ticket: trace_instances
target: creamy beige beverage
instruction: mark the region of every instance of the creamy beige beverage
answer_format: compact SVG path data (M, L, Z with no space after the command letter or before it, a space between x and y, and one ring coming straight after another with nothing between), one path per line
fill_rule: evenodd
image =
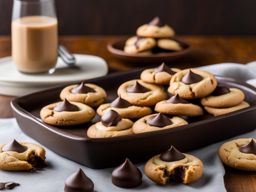
M12 56L15 63L19 71L27 73L38 73L45 72L52 68L56 65L57 57L58 34L57 33L57 19L52 17L40 16L28 16L17 19L12 21Z

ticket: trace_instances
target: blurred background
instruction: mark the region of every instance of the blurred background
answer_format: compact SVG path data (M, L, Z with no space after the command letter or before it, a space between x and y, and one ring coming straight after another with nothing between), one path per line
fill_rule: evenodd
M155 16L159 16L164 22L170 24L176 30L177 34L215 35L256 35L256 26L255 22L256 16L256 0L125 0L55 0L59 20L60 34L64 35L123 35L134 34L136 28L142 24L147 22ZM12 0L0 0L0 35L10 35L10 26L12 6Z

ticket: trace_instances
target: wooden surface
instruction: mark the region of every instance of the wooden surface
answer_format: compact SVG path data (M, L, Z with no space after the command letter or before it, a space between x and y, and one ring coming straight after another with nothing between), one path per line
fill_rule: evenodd
M113 0L76 0L72 1L68 0L55 0L57 13L60 25L60 32L65 35L85 35L92 34L96 35L105 34L103 35L111 34L120 35L133 34L139 25L146 22L155 16L159 16L167 23L173 26L178 34L194 34L245 35L252 34L256 35L256 27L254 19L256 18L256 13L255 9L256 5L256 0L168 0L131 0L127 1ZM10 34L10 26L12 6L12 0L0 0L0 34Z
M256 60L256 37L219 37L189 36L183 36L179 38L185 40L192 45L191 53L185 58L178 61L173 61L170 65L181 68L194 67L222 62L232 62L245 63ZM129 70L139 67L146 67L139 64L126 64L114 58L106 49L106 44L118 38L119 37L109 37L88 36L86 37L62 37L59 41L63 44L72 52L79 53L84 53L97 55L103 57L108 63L110 68L110 72L118 71ZM256 174L232 170L233 169L226 168L226 173L224 178L226 187L228 192L256 192ZM0 117L11 117L12 115L9 102L12 98L7 96L0 96ZM10 42L10 38L6 37L0 37L0 57L9 56L11 52Z

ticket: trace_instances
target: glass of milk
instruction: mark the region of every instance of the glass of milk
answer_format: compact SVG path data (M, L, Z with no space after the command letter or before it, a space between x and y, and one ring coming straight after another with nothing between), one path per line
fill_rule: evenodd
M57 61L58 31L58 23L56 15L55 6L54 0L14 0L12 16L12 55L13 61L19 71L25 73L41 73L48 72L50 69L55 67Z

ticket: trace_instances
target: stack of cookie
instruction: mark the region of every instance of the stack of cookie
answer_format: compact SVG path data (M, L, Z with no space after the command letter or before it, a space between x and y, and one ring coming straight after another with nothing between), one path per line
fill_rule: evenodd
M169 26L165 24L162 23L158 17L155 17L154 19L147 24L145 24L141 26L137 29L137 33L136 36L132 37L127 40L124 48L124 52L131 54L146 54L162 52L177 51L179 51L183 49L179 42L178 42L171 38L175 35L175 34L174 30Z

